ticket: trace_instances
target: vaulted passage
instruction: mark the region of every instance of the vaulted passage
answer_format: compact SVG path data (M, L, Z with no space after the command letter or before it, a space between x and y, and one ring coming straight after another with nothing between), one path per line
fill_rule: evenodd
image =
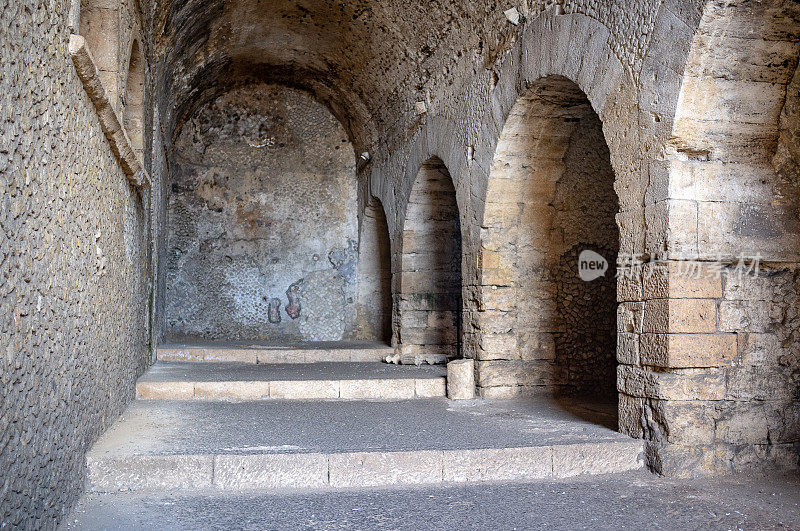
M385 338L386 312L380 303L390 295L384 276L387 250L380 248L378 232L387 233L384 219L367 230L371 267L360 280L354 152L343 128L325 107L304 92L268 84L253 84L232 90L203 105L184 125L178 137L169 204L169 231L167 297L167 336L169 340L292 341L330 341Z
M416 177L408 202L403 233L402 266L400 294L398 309L400 318L399 347L404 362L441 361L457 357L460 351L461 307L461 232L454 186L449 172L440 159L434 157L422 165Z
M619 237L615 217L619 205L614 189L614 175L599 119L581 90L566 78L551 77L541 80L516 102L498 143L489 183L482 244L482 290L490 308L482 314L488 332L483 344L491 347L480 367L484 394L548 393L559 395L615 396L616 338L616 267Z
M601 1L325 0L18 0L0 2L0 463L0 529L57 528L85 489L114 492L142 489L156 504L182 490L188 493L399 486L548 479L648 468L667 477L800 468L800 0Z

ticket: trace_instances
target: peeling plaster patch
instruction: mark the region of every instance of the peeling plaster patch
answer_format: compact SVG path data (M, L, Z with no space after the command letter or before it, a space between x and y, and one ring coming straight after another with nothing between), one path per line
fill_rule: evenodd
M287 314L293 319L297 319L300 315L301 310L300 295L300 289L303 285L305 279L301 279L289 286L286 293L289 303L286 308Z
M241 323L254 322L263 323L268 321L270 296L263 285L261 272L255 267L242 270L231 269L227 271L225 279L225 288L224 298L231 301L235 310L233 317Z
M357 252L358 248L358 243L350 238L348 241L348 247L329 253L329 261L333 266L343 277L345 283L349 284L353 284L356 279L358 260Z
M268 312L268 319L270 323L277 324L281 322L281 318L280 309L281 303L280 299L276 298L272 298L269 303Z
M303 306L302 316L298 319L298 327L303 341L334 341L343 339L346 331L346 322L345 318L347 305L344 280L339 273L331 270L324 270L311 273L305 277L299 287L299 296Z

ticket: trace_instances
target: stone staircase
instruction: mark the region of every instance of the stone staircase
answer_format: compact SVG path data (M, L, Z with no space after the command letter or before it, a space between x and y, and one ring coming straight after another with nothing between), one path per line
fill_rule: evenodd
M523 481L625 471L642 468L642 442L614 432L615 407L540 399L451 401L445 398L445 371L443 366L397 366L363 360L383 358L386 347L357 348L351 345L295 346L287 347L166 347L157 351L158 361L138 380L137 399L87 453L87 477L89 489L95 492L136 491L233 491L324 489L496 481ZM298 357L315 363L289 363L289 353Z
M215 363L168 362L158 361L139 380L136 387L137 398L145 400L163 399L174 400L200 399L209 400L259 400L270 399L325 400L329 399L392 400L445 397L445 366L403 366L362 362L325 362L309 364L272 364L266 365L225 362Z

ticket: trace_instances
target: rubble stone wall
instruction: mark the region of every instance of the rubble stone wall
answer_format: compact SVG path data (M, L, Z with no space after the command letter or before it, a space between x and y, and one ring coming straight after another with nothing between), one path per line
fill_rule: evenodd
M135 381L149 363L150 225L150 191L131 186L102 131L96 112L68 54L70 5L63 0L49 3L22 1L4 3L0 9L0 66L0 314L0 523L10 528L54 528L84 488L84 453L133 397Z

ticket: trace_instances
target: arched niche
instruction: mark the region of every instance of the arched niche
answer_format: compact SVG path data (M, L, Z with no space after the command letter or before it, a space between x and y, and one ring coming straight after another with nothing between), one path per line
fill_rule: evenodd
M382 203L376 197L370 197L366 204L360 220L358 289L358 316L359 338L365 340L375 340L387 344L391 341L392 298L391 291L391 246L386 217Z
M398 346L403 362L442 362L460 356L462 295L461 254L461 232L456 194L450 173L439 158L433 157L424 163L419 170L409 197L403 230L400 293L398 304L399 326Z
M620 237L615 218L620 206L614 189L614 174L600 120L582 90L566 77L550 76L537 81L514 105L498 142L489 179L481 239L480 270L483 311L478 313L483 336L478 354L478 386L485 397L523 394L584 395L607 398L616 397L616 265ZM581 274L579 262L591 258L607 265L604 275Z
M253 83L231 89L203 105L183 124L175 145L168 205L165 313L167 341L222 340L260 342L346 341L360 339L357 316L359 244L357 188L353 148L343 127L325 106L303 91L275 84Z
M144 59L139 42L135 40L132 45L129 62L125 92L123 114L124 126L131 142L131 146L137 153L141 155L143 148L144 104L144 86L145 78Z

